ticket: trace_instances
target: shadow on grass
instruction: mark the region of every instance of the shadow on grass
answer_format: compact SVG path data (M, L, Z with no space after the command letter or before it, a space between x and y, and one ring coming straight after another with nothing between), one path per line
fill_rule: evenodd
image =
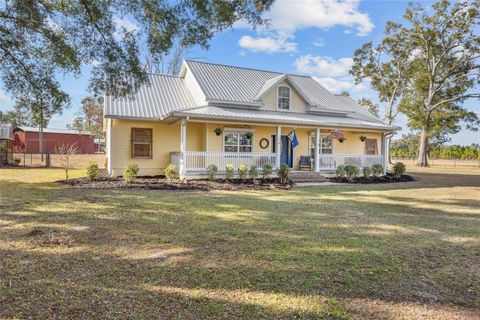
M410 205L414 198L381 194L365 195L365 191L384 191L386 186L358 186L301 189L289 192L220 192L204 193L127 190L102 191L67 189L44 184L3 183L0 204L1 276L0 315L46 317L54 314L60 317L107 318L155 317L164 318L323 318L340 319L346 317L345 308L334 301L369 298L391 303L402 302L422 302L444 306L454 305L473 309L478 305L480 288L479 271L480 257L471 253L479 250L480 216L470 212L448 212L442 208L443 202L431 201L426 208ZM71 237L71 244L58 246L49 242L48 233L37 236L26 236L33 229L49 230L54 234L65 234ZM474 194L463 202L457 201L454 205L470 210L478 206ZM388 185L388 190L424 188L425 184L418 182L405 186ZM453 181L438 181L437 186L450 187ZM393 317L388 312L383 315L385 319Z

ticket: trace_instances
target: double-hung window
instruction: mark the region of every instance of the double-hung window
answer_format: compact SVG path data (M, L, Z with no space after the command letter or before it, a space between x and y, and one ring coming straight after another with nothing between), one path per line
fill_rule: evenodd
M290 104L291 96L290 98L291 90L289 87L285 86L279 86L278 89L278 109L282 109L286 110L290 109Z
M319 153L322 154L333 154L333 143L332 138L331 138L327 136L321 136L320 138ZM311 134L310 137L310 154L313 159L315 156L315 134Z
M224 152L252 152L253 148L252 147L253 135L251 132L233 131L225 131L224 136Z
M132 140L131 138L132 146L132 158L137 159L152 159L152 129L140 128L132 128L131 134Z

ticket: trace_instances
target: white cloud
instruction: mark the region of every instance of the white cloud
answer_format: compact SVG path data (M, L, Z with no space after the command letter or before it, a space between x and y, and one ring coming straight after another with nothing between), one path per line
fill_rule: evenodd
M324 39L319 37L319 38L316 39L313 43L313 45L319 47L323 47L325 45L325 41Z
M12 102L12 101L11 97L7 95L4 91L0 90L0 103L8 103Z
M293 34L296 30L301 29L314 27L326 30L338 25L357 29L357 35L366 35L372 31L374 26L368 14L359 11L359 0L347 0L343 1L337 0L306 0L302 1L277 1L272 6L269 15L271 19L271 24L274 29Z
M317 56L309 55L301 56L295 60L294 65L298 71L302 73L311 74L323 77L330 76L328 77L346 76L351 68L353 64L353 58L341 58L337 60L330 57Z
M241 37L238 43L242 48L247 49L254 52L264 52L268 53L281 52L295 52L297 47L297 43L288 41L288 38L284 37L274 37L270 36L254 38L246 35Z
M342 91L346 91L351 90L354 86L352 82L345 80L340 80L330 77L312 77L321 84L327 89L332 92L337 93Z

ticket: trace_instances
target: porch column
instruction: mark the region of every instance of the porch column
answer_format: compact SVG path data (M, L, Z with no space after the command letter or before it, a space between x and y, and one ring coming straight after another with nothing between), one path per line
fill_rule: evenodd
M320 170L320 158L319 153L320 135L320 129L318 128L316 128L315 134L314 153L314 161L315 169L314 167L315 172L319 172Z
M388 160L388 151L389 153L388 147L386 135L385 133L382 133L382 141L381 139L382 144L381 148L382 156L382 163L384 170L384 174L388 173L387 172Z
M280 168L281 156L281 126L277 126L276 133L276 144L275 148L276 152L276 161L275 165L277 169Z
M179 171L180 179L184 179L186 175L186 120L182 118L181 122L180 131L180 149L181 153L180 154L180 158Z

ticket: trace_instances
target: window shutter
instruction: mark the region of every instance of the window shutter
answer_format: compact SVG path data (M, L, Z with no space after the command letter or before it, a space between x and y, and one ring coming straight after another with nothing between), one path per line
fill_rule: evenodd
M377 143L377 139L367 139L365 144L366 152L367 155L376 155L378 154Z
M132 128L132 158L152 158L152 129L144 128Z

